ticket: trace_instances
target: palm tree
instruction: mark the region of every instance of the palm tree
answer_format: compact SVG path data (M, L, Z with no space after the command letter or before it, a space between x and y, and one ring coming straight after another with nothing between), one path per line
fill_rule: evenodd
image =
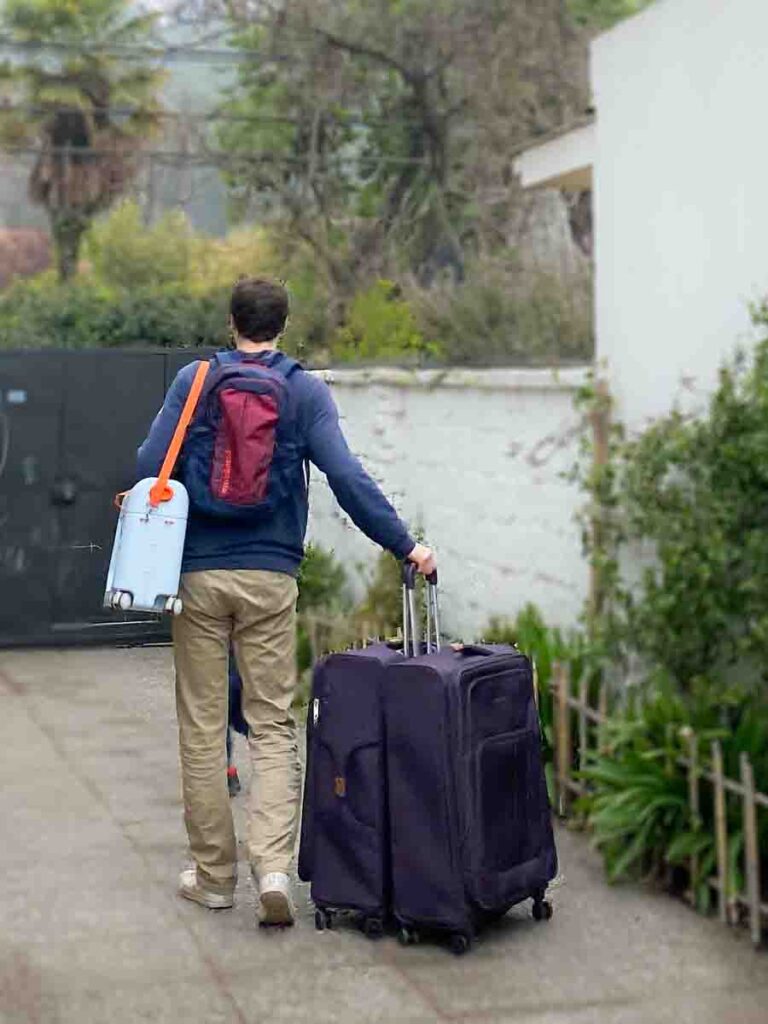
M160 111L159 88L166 74L146 55L156 15L131 14L130 0L6 0L0 19L0 31L9 42L13 57L0 65L0 147L14 153L32 146L36 155L29 182L30 199L45 208L48 215L60 279L64 281L75 275L82 238L93 218L124 193L137 173L141 147L156 127Z

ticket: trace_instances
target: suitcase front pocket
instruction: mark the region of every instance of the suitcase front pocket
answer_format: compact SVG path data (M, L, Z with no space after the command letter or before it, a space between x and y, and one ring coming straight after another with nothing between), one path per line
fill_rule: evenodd
M319 814L326 818L340 816L346 818L349 814L358 824L376 830L381 824L380 806L383 800L382 787L381 751L379 744L365 744L354 749L342 760L336 757L332 749L321 741L317 748L317 767L314 781L315 789L315 805Z
M534 859L539 855L546 838L546 820L542 812L542 775L539 737L535 731L525 729L488 738L478 747L475 764L475 808L481 845L480 862L483 872L504 872Z
M340 759L325 742L320 742L316 749L314 784L314 860L312 874L312 896L315 901L327 905L353 908L366 912L378 912L383 905L384 898L383 775L381 768L381 752L378 745L361 745Z

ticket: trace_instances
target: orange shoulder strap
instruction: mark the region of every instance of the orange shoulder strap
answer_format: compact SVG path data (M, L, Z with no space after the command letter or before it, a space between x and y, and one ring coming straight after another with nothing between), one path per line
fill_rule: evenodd
M179 455L190 422L194 414L206 376L211 364L206 360L201 362L198 368L159 474L156 482L150 490L150 505L156 508L161 502L168 501L173 496L173 492L168 483Z

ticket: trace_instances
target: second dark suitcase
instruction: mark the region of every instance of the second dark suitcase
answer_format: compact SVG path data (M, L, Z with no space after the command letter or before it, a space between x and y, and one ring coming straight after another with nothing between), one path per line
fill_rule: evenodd
M531 897L534 917L541 919L552 915L544 894L558 867L541 752L541 736L530 661L515 648L505 645L457 645L389 665L385 673L385 703L394 911L403 944L408 944L424 932L446 933L456 954L466 952L480 926L504 915L515 904Z
M311 896L316 908L317 929L331 927L336 910L356 912L361 928L370 938L382 935L389 910L391 891L382 695L385 667L403 657L401 652L379 642L363 649L328 655L315 668L307 722L307 756L299 858L299 877L311 883Z

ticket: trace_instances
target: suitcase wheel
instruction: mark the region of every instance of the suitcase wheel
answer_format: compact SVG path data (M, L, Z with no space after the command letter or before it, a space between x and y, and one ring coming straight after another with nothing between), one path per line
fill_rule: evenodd
M542 899L540 900L534 900L532 911L533 918L537 921L550 920L553 915L553 906L547 901Z
M333 920L333 915L331 911L322 909L317 909L315 912L315 926L317 931L332 930L334 921Z
M180 615L183 610L183 604L181 599L177 597L168 597L163 608L166 612L176 616Z
M398 935L398 940L401 946L407 946L419 944L420 938L419 933L415 930L411 928L404 926L400 928Z
M360 926L363 933L367 938L375 940L384 936L384 925L382 920L377 917L366 917L362 919Z
M460 933L452 933L450 940L450 948L452 953L457 956L461 956L468 952L471 946L471 940L466 934Z
M118 591L113 592L111 599L111 603L113 608L125 611L129 610L131 608L133 601L133 597L128 591Z

